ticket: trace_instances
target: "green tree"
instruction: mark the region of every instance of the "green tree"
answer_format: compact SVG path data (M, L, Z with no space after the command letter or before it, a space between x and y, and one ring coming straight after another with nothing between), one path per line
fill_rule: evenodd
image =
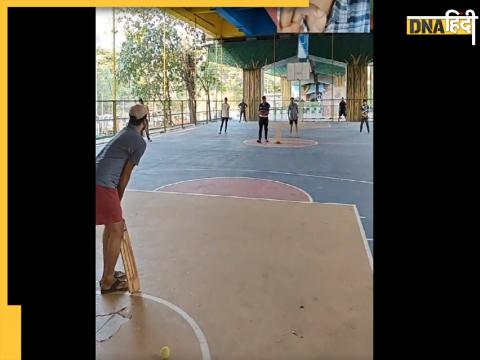
M109 114L113 114L113 104L112 100L114 100L113 91L113 51L101 48L97 48L96 53L96 61L97 65L96 74L96 86L97 112L98 115ZM131 99L132 95L129 88L129 84L120 82L117 81L116 99Z
M200 84L205 94L206 98L207 119L210 121L211 119L211 103L210 94L219 84L217 72L217 68L216 64L210 62L206 59L200 63L199 67L199 71L197 71L197 75Z
M199 81L201 88L205 94L206 100L207 119L210 121L212 119L211 112L211 93L221 88L221 84L219 75L221 70L220 65L214 62L210 61L208 54L209 48L214 44L208 44L205 40L200 46L198 51L197 72L197 78Z
M96 52L97 70L97 82L96 86L97 94L97 99L101 100L104 99L112 99L113 97L112 85L113 79L112 73L113 71L113 60L112 53L104 49L98 48Z
M177 55L180 38L177 30L179 22L160 9L154 8L129 8L121 10L119 20L124 25L125 33L125 40L122 45L118 60L118 78L121 82L130 83L132 92L149 100L161 100L165 120L171 121L171 92L176 90L179 85L178 76L182 66Z
M188 103L190 118L190 122L196 123L197 108L196 104L197 94L196 78L198 73L196 65L199 55L198 46L200 43L205 41L205 35L196 29L185 23L181 23L181 30L183 34L183 38L181 42L181 55L180 53L181 73L180 75L183 81L188 97Z
M188 24L180 21L157 8L130 8L119 11L119 22L123 24L125 36L117 62L118 80L129 92L148 100L157 100L161 101L165 119L171 121L171 100L187 95L191 122L196 123L196 102L202 88L206 95L208 119L211 119L210 108L210 93L221 86L218 76L218 64L210 63L207 58L208 46L204 33ZM196 86L198 80L200 87Z

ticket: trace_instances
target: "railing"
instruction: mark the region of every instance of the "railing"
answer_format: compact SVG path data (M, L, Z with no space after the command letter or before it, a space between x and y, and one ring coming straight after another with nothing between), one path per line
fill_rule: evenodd
M303 100L299 102L295 101L298 106L299 113L298 115L299 121L330 121L338 119L340 99L323 99L319 101L307 101ZM288 107L291 101L278 101L270 102L271 108L269 118L270 120L284 121L288 120ZM369 118L373 121L373 99L367 99L367 103L370 108ZM364 99L346 99L347 104L351 102L360 107ZM348 116L348 104L347 107L347 120L351 120Z
M173 128L189 126L214 121L219 113L220 106L217 111L217 105L215 101L210 101L210 118L209 118L207 109L206 101L196 101L196 122L191 118L188 100L171 100L169 105L163 101L144 101L145 105L149 107L150 117L149 128L151 133L162 131ZM96 106L96 139L113 136L115 133L115 129L119 130L126 126L129 118L128 113L130 107L137 103L135 100L118 100L116 101L109 100L105 101L97 101ZM114 118L114 106L116 111L116 121Z
M165 101L144 101L150 112L150 120L149 125L150 133L163 132L169 129L202 124L220 119L222 101L211 100L209 105L210 111L210 117L206 100L196 100L196 122L191 118L188 100L170 100L170 108ZM134 100L96 101L96 138L100 139L113 136L115 132L125 127L129 119L128 110L137 102ZM296 102L299 108L299 121L329 121L338 119L340 99L324 99L320 100ZM269 117L270 121L288 121L288 106L291 101L269 101L271 108ZM239 113L238 104L242 101L240 100L229 100L230 108L229 116L234 119L239 119ZM373 99L367 99L370 107L370 117L373 121ZM351 101L361 105L362 99L346 99L347 103ZM114 106L116 113L116 127L114 117ZM168 115L165 116L164 105Z

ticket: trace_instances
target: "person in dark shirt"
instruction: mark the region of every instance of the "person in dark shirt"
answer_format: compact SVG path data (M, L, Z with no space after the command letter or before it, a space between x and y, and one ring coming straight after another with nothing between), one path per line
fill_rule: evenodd
M244 101L242 98L242 102L239 104L238 105L240 112L240 117L239 122L241 122L242 118L242 113L245 121L246 122L247 122L245 113L246 109L248 106Z
M266 100L266 96L262 96L262 101L259 106L259 136L257 142L257 143L261 143L262 132L262 128L266 129L265 130L264 132L265 134L265 140L267 143L269 142L268 137L268 117L270 106L270 105Z
M341 102L339 104L339 115L338 120L339 122L342 115L345 117L345 121L346 119L346 103L343 97L342 96Z

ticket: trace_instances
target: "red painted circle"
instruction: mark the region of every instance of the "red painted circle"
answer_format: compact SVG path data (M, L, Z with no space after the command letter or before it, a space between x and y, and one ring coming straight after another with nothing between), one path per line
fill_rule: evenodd
M277 144L275 139L270 139L267 144L263 139L261 143L257 143L256 139L245 140L243 144L254 146L264 147L271 148L300 148L313 146L317 144L317 142L312 140L297 138L283 138L280 140L280 144Z
M234 196L252 198L257 198L296 201L301 201L312 202L310 196L302 190L293 186L283 183L265 179L243 178L209 178L205 179L198 179L171 184L161 187L156 191L213 195Z

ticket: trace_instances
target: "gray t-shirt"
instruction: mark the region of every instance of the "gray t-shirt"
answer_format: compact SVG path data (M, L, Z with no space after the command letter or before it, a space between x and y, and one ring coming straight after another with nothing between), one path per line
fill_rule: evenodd
M245 110L247 106L248 105L244 102L241 102L238 106L240 109L240 111L245 111Z
M140 160L143 155L146 148L146 143L142 137L134 127L127 126L123 129L113 138L109 142L96 157L96 184L109 188L117 188L119 183L120 177L126 163L129 159L137 166Z
M290 103L288 107L288 114L289 120L297 120L298 118L298 105L295 103Z

